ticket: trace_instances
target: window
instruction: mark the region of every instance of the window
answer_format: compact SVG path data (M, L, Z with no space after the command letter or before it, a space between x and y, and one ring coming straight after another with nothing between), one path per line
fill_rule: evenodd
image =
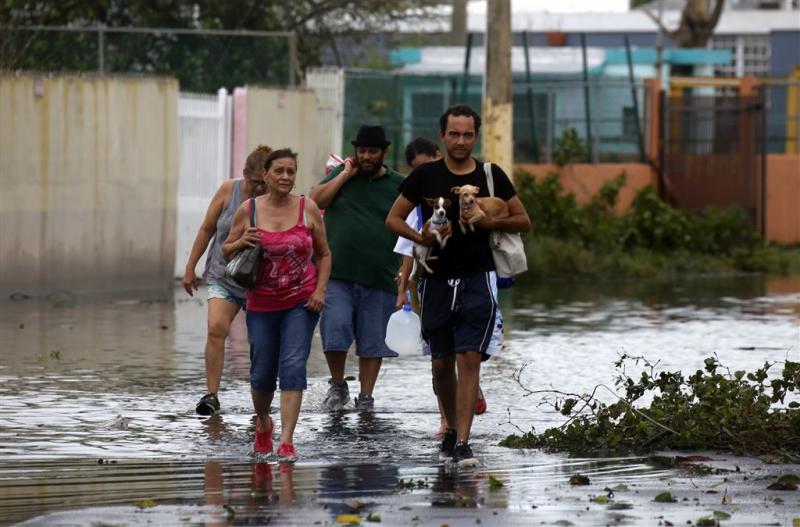
M634 138L638 137L637 132L636 120L637 116L633 106L624 106L622 109L622 135L627 138L633 137Z
M714 36L710 44L713 49L729 49L732 54L732 64L720 65L716 66L715 71L716 76L729 77L756 76L768 76L770 69L770 56L771 52L769 35L750 35L728 36Z
M736 41L737 37L725 36L714 36L711 42L712 49L729 50L732 56L732 60L730 64L718 65L715 68L715 75L725 77L736 77L736 69L737 47Z
M743 72L743 76L765 76L769 75L770 67L770 42L768 36L762 36L747 35L739 37L742 44Z

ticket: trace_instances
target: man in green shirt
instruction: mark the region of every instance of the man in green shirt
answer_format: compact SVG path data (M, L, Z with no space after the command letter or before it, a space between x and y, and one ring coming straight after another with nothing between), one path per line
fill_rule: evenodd
M323 310L320 325L323 347L331 376L324 406L330 410L341 410L349 400L349 389L344 377L347 353L354 340L359 361L360 394L355 399L355 408L360 411L372 411L374 403L372 394L383 358L398 356L384 344L387 321L395 309L396 287L394 279L400 260L393 250L396 239L384 226L385 219L399 193L399 186L403 179L402 175L382 164L389 147L383 126L362 125L352 143L355 148L355 157L336 168L312 190L310 196L324 212L324 219L333 260L331 276L326 294L326 306Z

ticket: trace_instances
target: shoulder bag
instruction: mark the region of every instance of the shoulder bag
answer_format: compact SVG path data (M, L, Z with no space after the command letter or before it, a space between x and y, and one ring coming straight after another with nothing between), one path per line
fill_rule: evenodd
M248 247L242 250L226 265L225 272L225 277L241 287L248 289L252 288L259 282L261 270L262 248L260 244L253 247ZM250 209L250 226L256 226L256 210L255 201L252 197L249 201Z
M519 233L511 233L503 231L492 231L489 238L497 275L499 278L508 278L527 271L527 262L525 250L521 237ZM491 167L491 163L484 163L484 168L487 180L489 195L494 197L494 181Z

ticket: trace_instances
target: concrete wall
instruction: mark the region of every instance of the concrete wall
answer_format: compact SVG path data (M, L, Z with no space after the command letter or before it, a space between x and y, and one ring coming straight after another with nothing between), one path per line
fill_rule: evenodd
M620 191L615 209L619 212L623 212L629 208L636 195L647 186L658 187L658 175L649 165L639 163L572 164L560 169L556 165L540 164L516 164L515 169L523 169L534 175L538 179L545 177L549 172L559 172L561 184L566 192L574 194L579 203L588 203L593 195L599 191L603 184L615 178L624 171L627 176L626 184Z
M175 244L176 185L178 176L177 81L165 78L144 78L0 75L0 270L0 294L4 297L13 292L33 294L56 290L165 289L172 287Z
M766 208L766 227L765 237L772 242L791 244L800 242L800 155L790 155L768 154L767 159Z
M299 153L298 160L298 173L295 192L299 194L308 194L311 187L319 181L324 171L324 166L328 153L323 151L322 145L327 144L321 140L322 134L336 133L335 131L321 129L317 117L319 106L316 96L312 90L291 90L271 89L248 86L246 94L247 101L246 132L245 136L246 146L244 151L248 153L259 144L265 144L275 149L288 147Z

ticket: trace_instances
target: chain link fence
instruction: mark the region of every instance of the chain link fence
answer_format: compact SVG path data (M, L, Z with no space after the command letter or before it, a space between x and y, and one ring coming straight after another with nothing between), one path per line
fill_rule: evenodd
M3 27L0 33L0 69L63 72L131 73L173 75L178 78L181 90L214 94L221 86L231 90L236 86L251 84L282 86L295 85L297 67L295 35L289 32L202 30L147 28L79 28L55 26L36 26L32 27Z
M556 142L567 128L574 128L587 146L587 162L619 162L638 161L642 159L642 145L647 143L643 135L650 117L645 112L645 87L640 82L634 85L637 100L635 105L630 84L626 81L610 78L590 80L588 84L589 101L588 110L585 100L585 83L580 79L539 80L529 84L520 79L515 79L513 92L514 104L514 158L516 163L552 162ZM346 76L343 144L347 145L362 123L383 124L393 144L389 162L398 167L404 167L403 148L412 139L421 136L434 140L438 137L440 115L449 105L463 102L481 112L483 77L456 75L411 75L361 70L348 70ZM474 153L480 157L480 141Z

